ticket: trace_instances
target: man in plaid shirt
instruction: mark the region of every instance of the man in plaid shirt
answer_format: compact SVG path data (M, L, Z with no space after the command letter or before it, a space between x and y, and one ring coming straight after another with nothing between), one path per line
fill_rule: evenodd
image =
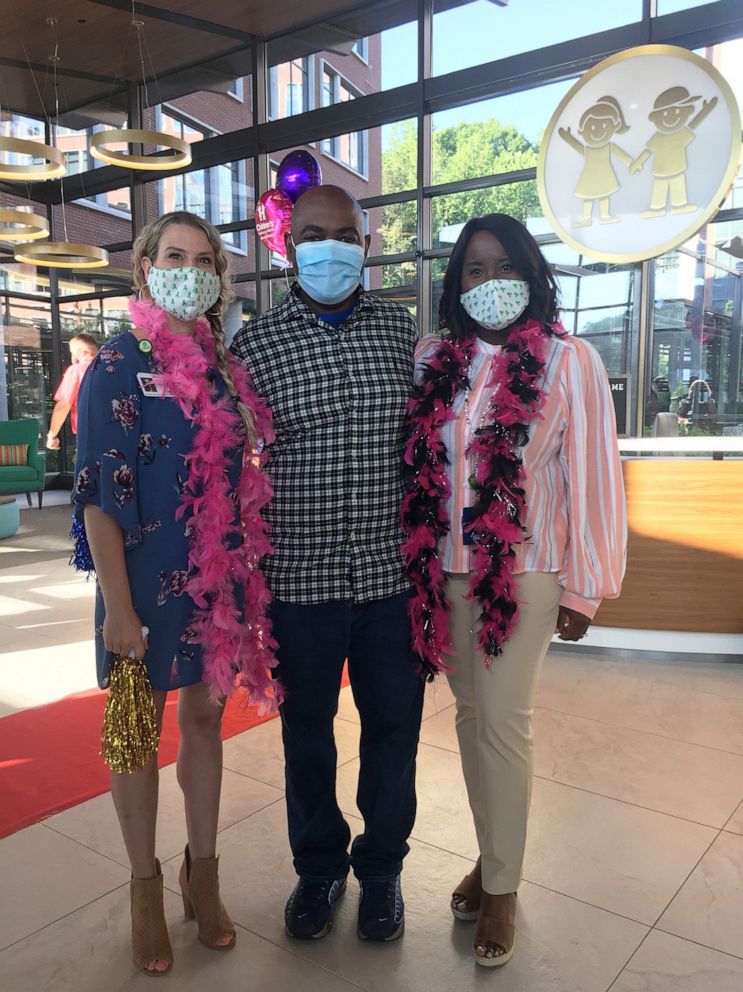
M286 699L281 708L290 843L299 880L284 911L287 933L298 938L322 938L332 926L332 906L344 890L350 864L360 883L358 934L362 939L393 940L404 932L400 873L415 815L415 765L424 687L411 652L407 604L409 589L401 558L401 427L412 380L416 325L410 314L400 305L366 294L359 284L369 244L359 203L338 187L320 186L303 193L295 206L286 252L298 276L286 300L240 330L231 348L250 370L254 385L273 411L276 439L270 449L268 467L276 495L267 511L275 553L263 562L273 597L272 617ZM336 755L333 728L345 658L361 724L360 774L357 800L365 828L347 852L351 834L335 799Z

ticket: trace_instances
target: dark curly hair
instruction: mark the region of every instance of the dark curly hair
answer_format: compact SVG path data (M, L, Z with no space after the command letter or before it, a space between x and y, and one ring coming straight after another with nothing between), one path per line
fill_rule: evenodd
M476 232L483 231L490 233L500 241L514 267L529 284L530 299L523 316L536 320L547 328L558 320L558 288L553 274L536 241L522 223L508 215L500 213L492 213L479 218L473 218L466 223L454 246L443 281L443 290L439 306L439 327L455 337L463 337L473 332L477 325L460 304L461 282L465 254L470 240Z

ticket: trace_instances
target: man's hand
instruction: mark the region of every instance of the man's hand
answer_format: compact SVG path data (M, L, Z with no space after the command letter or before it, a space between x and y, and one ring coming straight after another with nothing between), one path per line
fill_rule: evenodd
M576 641L585 637L587 631L591 623L591 619L580 613L564 606L560 606L555 631L559 639L566 641Z
M59 450L61 447L61 443L59 437L48 433L46 440L46 448L49 450Z

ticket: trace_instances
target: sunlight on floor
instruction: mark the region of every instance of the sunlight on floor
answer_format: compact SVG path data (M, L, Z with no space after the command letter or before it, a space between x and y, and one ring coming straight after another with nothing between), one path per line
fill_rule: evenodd
M516 955L501 973L477 975L471 956L472 925L452 922L447 902L452 888L471 867L477 851L458 754L452 695L444 678L427 686L417 766L418 812L402 877L407 919L404 939L388 947L368 947L356 939L357 884L352 880L338 908L334 930L322 941L293 943L282 933L283 905L294 882L284 806L284 772L280 721L272 721L225 741L219 842L223 896L238 929L238 947L229 955L215 956L196 942L193 926L183 921L177 879L185 838L184 810L173 764L161 771L157 842L165 880L166 913L176 958L173 978L181 992L198 992L210 984L226 991L253 986L276 992L447 992L485 983L515 992L740 992L743 980L743 665L591 655L591 649L547 656L535 704L535 781L523 883L520 889ZM129 867L109 794L82 803L0 841L0 986L10 992L134 992L144 981L134 972L129 949ZM71 574L66 555L3 570L0 603L0 717L96 687L91 615L95 585ZM335 725L338 803L354 834L363 828L355 802L359 769L359 719L350 688L343 689ZM23 740L5 751L5 762L23 761ZM65 775L65 740L61 732L59 774Z

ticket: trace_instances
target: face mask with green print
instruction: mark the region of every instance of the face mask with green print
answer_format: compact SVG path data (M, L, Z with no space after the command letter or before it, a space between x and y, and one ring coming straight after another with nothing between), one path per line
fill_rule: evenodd
M178 319L185 321L191 321L204 314L217 302L220 293L221 283L219 275L195 267L159 268L152 266L148 272L147 283L151 297L155 304Z
M511 279L494 279L480 284L460 296L460 302L470 317L480 325L489 330L500 330L515 322L525 309L529 302L529 283L523 280Z

